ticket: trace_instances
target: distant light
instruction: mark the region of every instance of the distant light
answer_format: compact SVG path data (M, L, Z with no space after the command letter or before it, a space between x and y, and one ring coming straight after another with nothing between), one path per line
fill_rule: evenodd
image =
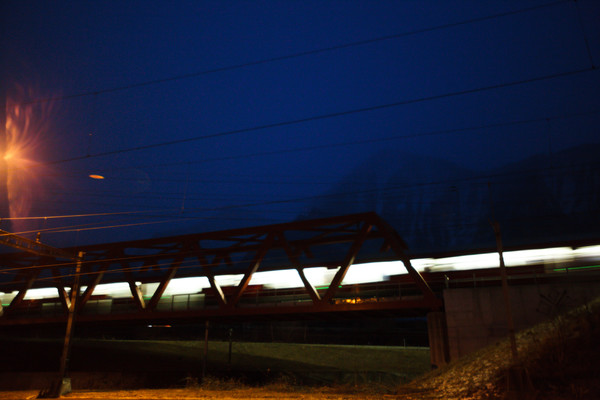
M536 264L555 265L554 272L564 272L572 270L586 270L600 268L600 246L588 246L575 249L564 247L510 251L504 252L506 267ZM411 264L418 271L432 271L467 270L498 267L499 263L498 253L483 253L451 257L411 259ZM386 261L351 265L341 284L345 285L385 281L391 276L405 273L406 269L402 261ZM293 288L305 286L296 270L259 271L253 275L250 284L263 286L268 289ZM200 293L204 288L212 287L207 277L174 278L164 291L163 296L187 295ZM339 268L311 267L303 269L308 281L317 289L328 288ZM130 298L132 294L129 282L117 282L97 285L94 291L94 295L112 298ZM55 288L40 288L28 290L24 300L30 300L50 298L57 299L57 292ZM221 287L236 286L241 282L243 274L234 275L218 275L214 278ZM143 284L136 280L135 285L140 286L145 299L152 298L158 287L158 282ZM0 293L0 303L5 307L19 294L16 290L10 293ZM590 263L586 265L563 267L558 263L574 261L579 259ZM153 325L153 327L168 327L164 325ZM82 285L81 290L85 291L87 287Z
M40 288L32 289L28 290L23 300L33 300L44 299L48 298L49 299L57 297L57 290L54 286L54 288Z
M103 176L95 174L90 174L89 177L93 179L97 179L99 180L106 179Z

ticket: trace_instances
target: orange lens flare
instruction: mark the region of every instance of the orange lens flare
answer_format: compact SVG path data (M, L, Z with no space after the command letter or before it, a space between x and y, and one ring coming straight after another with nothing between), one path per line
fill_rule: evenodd
M3 158L9 165L15 163L15 164L19 164L22 159L22 158L18 149L16 148L11 148L9 147L5 153ZM14 146L9 143L8 146Z
M47 123L50 112L50 105L29 105L25 106L9 98L6 102L6 133L2 158L6 173L6 181L1 183L6 185L7 200L9 217L14 218L28 216L35 200L43 198L42 193L44 183L39 164L35 160L40 158L40 151L43 151L43 140L48 134ZM13 220L11 229L16 232L24 230L26 226L19 226L21 222Z

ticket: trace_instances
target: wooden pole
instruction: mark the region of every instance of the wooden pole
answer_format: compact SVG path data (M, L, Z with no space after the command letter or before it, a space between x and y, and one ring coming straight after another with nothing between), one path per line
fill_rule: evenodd
M209 320L206 320L205 325L205 337L203 354L202 371L202 380L203 382L206 374L207 359L208 351L209 324Z
M228 332L229 343L228 356L228 366L231 367L232 357L232 342L233 332L233 328L230 328Z
M497 247L499 258L500 270L503 295L505 306L505 311L511 347L511 352L513 361L516 365L518 361L518 352L517 348L514 324L510 300L507 276L506 268L504 263L503 254L503 246L499 222L495 221L492 223L495 234Z
M57 381L54 382L49 389L42 390L39 394L37 398L57 398L67 393L71 392L71 383L68 377L68 371L69 359L71 347L73 331L74 319L76 313L77 301L79 290L79 280L81 269L82 261L84 253L79 251L76 264L71 294L70 304L68 310L68 316L64 342L60 362L58 377Z
M67 374L69 357L70 353L74 321L76 305L79 289L79 279L83 254L83 252L79 252L76 264L75 274L71 294L71 298L69 310L64 344L60 364L59 374L61 379L65 378Z
M505 305L505 312L509 337L510 341L513 364L518 365L518 352L517 348L514 324L510 300L507 275L506 269L503 256L503 246L500 225L495 218L495 214L492 194L491 189L491 183L488 183L491 217L492 215L492 220L490 221L494 231L499 259L499 265L504 303Z

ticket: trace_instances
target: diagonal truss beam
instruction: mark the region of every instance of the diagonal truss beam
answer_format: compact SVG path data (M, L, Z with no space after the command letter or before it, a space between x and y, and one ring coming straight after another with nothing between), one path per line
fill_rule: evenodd
M371 224L365 222L360 230L358 235L348 252L342 264L333 279L321 301L324 303L329 303L333 298L339 286L342 282L349 268L352 264L372 228Z
M160 282L155 292L148 303L146 309L150 310L154 310L157 306L169 283L175 276L179 267L180 267L183 261L183 257L179 257L170 265L169 269L164 277Z
M204 268L204 273L208 280L212 288L216 294L217 300L220 306L224 306L227 305L227 299L221 287L215 279L215 275L212 270L208 268Z
M221 261L223 257L219 255L214 256L212 264L209 263L199 244L196 244L192 246L199 264L202 274L207 277L210 285L216 296L219 306L223 307L227 305L227 300L225 295L222 289L216 280L213 270Z
M272 246L274 241L275 235L274 233L268 233L266 237L258 250L252 262L245 273L242 279L238 285L236 290L232 297L228 302L228 307L235 307L243 293L246 289L253 275L258 269L263 259L269 250Z
M309 282L304 272L304 268L301 264L299 260L299 256L298 252L293 250L286 238L284 233L281 232L278 239L280 244L283 248L287 255L289 260L293 266L295 266L298 273L303 283L305 288L311 299L314 304L318 303L321 299L320 295L313 285Z
M106 263L101 263L97 271L93 275L94 277L92 281L90 282L81 296L81 299L77 303L77 310L82 309L85 305L90 299L94 291L97 286L101 281L109 265Z
M33 285L40 271L41 270L37 269L29 273L24 282L17 295L13 299L10 304L7 310L9 311L18 308L23 301L28 291Z
M159 312L156 307L174 277L206 277L211 288L203 293L215 298L219 306L213 311L227 315L234 312L255 313L240 305L255 272L287 269L296 270L304 286L300 305L318 312L332 308L344 309L354 307L336 299L340 296L338 289L351 266L357 262L373 261L365 257L381 252L380 260L402 260L409 276L423 296L416 302L430 308L441 307L441 302L420 274L412 266L406 252L406 245L395 231L373 212L344 216L206 233L88 246L80 249L86 253L82 282L87 288L77 301L77 311L80 312L91 298L97 286L106 283L123 282L129 284L132 304L136 304L138 311L148 316ZM51 264L41 265L33 259L34 267L27 267L31 254L14 254L0 258L0 292L20 290L11 307L17 307L30 287L51 287L53 282L46 277L53 272ZM312 267L338 267L328 288L320 293L307 279L305 270ZM221 275L232 275L242 273L243 277L237 286L221 288L217 278ZM158 283L158 287L146 303L137 282L144 284ZM58 297L67 300L66 291L61 283L54 282L59 291ZM263 302L253 302L254 305L269 304L270 298L265 298ZM2 282L2 278L12 275L16 279ZM25 275L28 270L37 272L33 275ZM18 273L27 279L17 279ZM37 277L41 271L46 278Z
M133 300L137 306L139 310L145 310L146 306L141 290L136 283L135 277L131 269L127 263L122 259L120 263L124 271L125 271L126 281L128 283L132 296Z
M411 264L410 259L406 253L406 245L404 242L393 228L378 216L375 216L376 222L379 229L385 233L386 242L403 263L409 275L417 286L421 291L427 302L431 304L433 309L438 309L442 306L441 302L421 275Z
M67 313L71 306L71 302L62 280L62 278L57 268L53 268L54 279L60 301L64 312Z
M41 256L70 259L72 260L76 260L77 256L68 252L42 243L36 240L32 240L16 234L5 231L0 229L0 245L4 245L28 252L34 254Z

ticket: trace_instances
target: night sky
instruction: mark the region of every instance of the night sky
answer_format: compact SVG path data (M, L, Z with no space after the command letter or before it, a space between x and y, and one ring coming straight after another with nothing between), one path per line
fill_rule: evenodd
M549 161L540 168L551 168L553 156L574 147L600 145L600 1L505 0L501 1L161 1L8 1L2 1L2 75L0 94L6 105L8 143L22 146L18 155L8 160L10 217L54 217L28 220L3 218L0 227L34 237L39 232L44 243L61 247L189 233L290 221L307 217L328 217L340 212L383 211L358 207L320 207L323 198L335 203L335 191L344 192L346 199L373 187L374 181L402 166L413 179L403 189L412 192L433 181L451 187L474 174L484 177L537 155ZM385 200L398 190L383 178L376 188ZM440 173L440 165L453 165L453 174ZM409 246L419 246L417 237L407 239ZM91 179L90 174L102 175L105 179Z

